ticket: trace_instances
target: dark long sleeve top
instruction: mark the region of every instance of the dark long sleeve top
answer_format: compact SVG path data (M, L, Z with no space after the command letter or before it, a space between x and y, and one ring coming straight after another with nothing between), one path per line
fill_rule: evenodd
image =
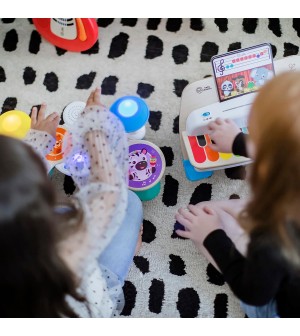
M242 256L237 250L230 238L226 235L225 231L218 229L209 234L204 241L204 245L215 261L223 274L226 281L236 296L242 301L250 305L257 306L261 306L267 304L271 299L275 299L277 303L279 317L300 317L300 272L287 262L280 252L279 245L267 235L259 237L251 237L248 249L247 257Z
M300 317L300 271L295 269L282 255L278 244L270 235L257 234L250 237L250 241L246 258L240 254L231 240L221 228L210 233L204 241L204 245L215 261L223 274L226 281L236 296L242 301L250 305L257 306L261 306L266 304L272 299L276 299L278 310L279 317ZM240 132L235 139L233 145L233 154L247 156L245 141L246 135Z
M246 140L248 135L242 132L240 132L235 138L232 146L232 150L233 154L248 157L246 145Z

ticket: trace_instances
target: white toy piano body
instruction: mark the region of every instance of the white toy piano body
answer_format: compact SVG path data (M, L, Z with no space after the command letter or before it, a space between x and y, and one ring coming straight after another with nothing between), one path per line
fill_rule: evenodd
M191 180L196 180L210 176L214 170L227 168L250 163L250 159L244 157L231 154L219 153L214 151L208 146L211 142L208 133L207 124L218 117L233 119L244 132L247 133L247 122L248 116L252 103L258 92L250 92L237 97L219 102L220 95L217 91L215 77L209 77L202 80L197 81L187 86L182 92L179 123L179 129L181 146L183 157L183 163L187 178ZM274 61L274 67L275 75L287 71L300 71L300 56L291 56Z

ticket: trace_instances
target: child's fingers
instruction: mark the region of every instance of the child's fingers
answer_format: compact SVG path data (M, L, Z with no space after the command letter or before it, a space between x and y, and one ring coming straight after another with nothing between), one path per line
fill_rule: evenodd
M216 215L216 213L213 209L208 206L205 205L203 208L203 211L208 214L211 215Z
M223 119L219 118L217 118L216 117L215 122L217 125L222 125L223 123Z
M92 91L89 96L87 100L87 101L86 105L89 106L95 105L94 104L94 91Z
M99 87L95 89L93 98L95 106L96 105L101 105L101 90Z
M178 236L185 238L191 239L192 237L192 235L190 231L177 230L175 231Z
M45 119L46 104L44 103L42 103L40 109L39 109L37 117L37 121L41 121Z
M190 221L192 221L194 217L194 216L191 212L184 208L180 208L178 211L179 214L184 218Z
M31 124L34 125L36 124L37 120L37 107L33 107L31 113Z
M211 149L217 152L218 152L218 146L214 144L213 145L212 143L208 145Z
M46 120L48 121L52 121L57 118L59 118L59 117L58 113L55 112L51 113L51 114L47 116Z
M189 230L190 230L191 226L191 225L190 221L181 215L182 214L176 213L175 215L175 219L186 228Z

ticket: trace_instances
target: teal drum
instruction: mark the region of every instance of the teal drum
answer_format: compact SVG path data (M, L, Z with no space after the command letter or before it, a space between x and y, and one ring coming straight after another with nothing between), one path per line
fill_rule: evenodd
M129 189L136 193L142 201L146 201L154 199L160 192L161 186L160 182L165 170L165 159L163 153L157 146L150 142L142 140L138 140L129 142Z

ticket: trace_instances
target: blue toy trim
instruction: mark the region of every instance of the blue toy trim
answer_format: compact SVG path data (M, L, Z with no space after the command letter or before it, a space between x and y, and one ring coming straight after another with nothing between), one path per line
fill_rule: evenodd
M127 133L135 132L136 131L145 125L149 118L149 113L150 115L149 109L147 105L144 100L136 96L123 96L115 101L110 107L110 111L116 115L122 122L124 126ZM128 109L129 114L127 117L123 114L120 113L119 108L124 107L123 105L126 100L130 103L132 100L137 106L137 112L131 111ZM120 106L121 103L121 107Z
M207 178L212 176L213 172L214 171L210 171L200 172L196 170L195 169L191 164L189 160L182 160L184 169L186 174L187 179L188 179L191 181L195 181Z

